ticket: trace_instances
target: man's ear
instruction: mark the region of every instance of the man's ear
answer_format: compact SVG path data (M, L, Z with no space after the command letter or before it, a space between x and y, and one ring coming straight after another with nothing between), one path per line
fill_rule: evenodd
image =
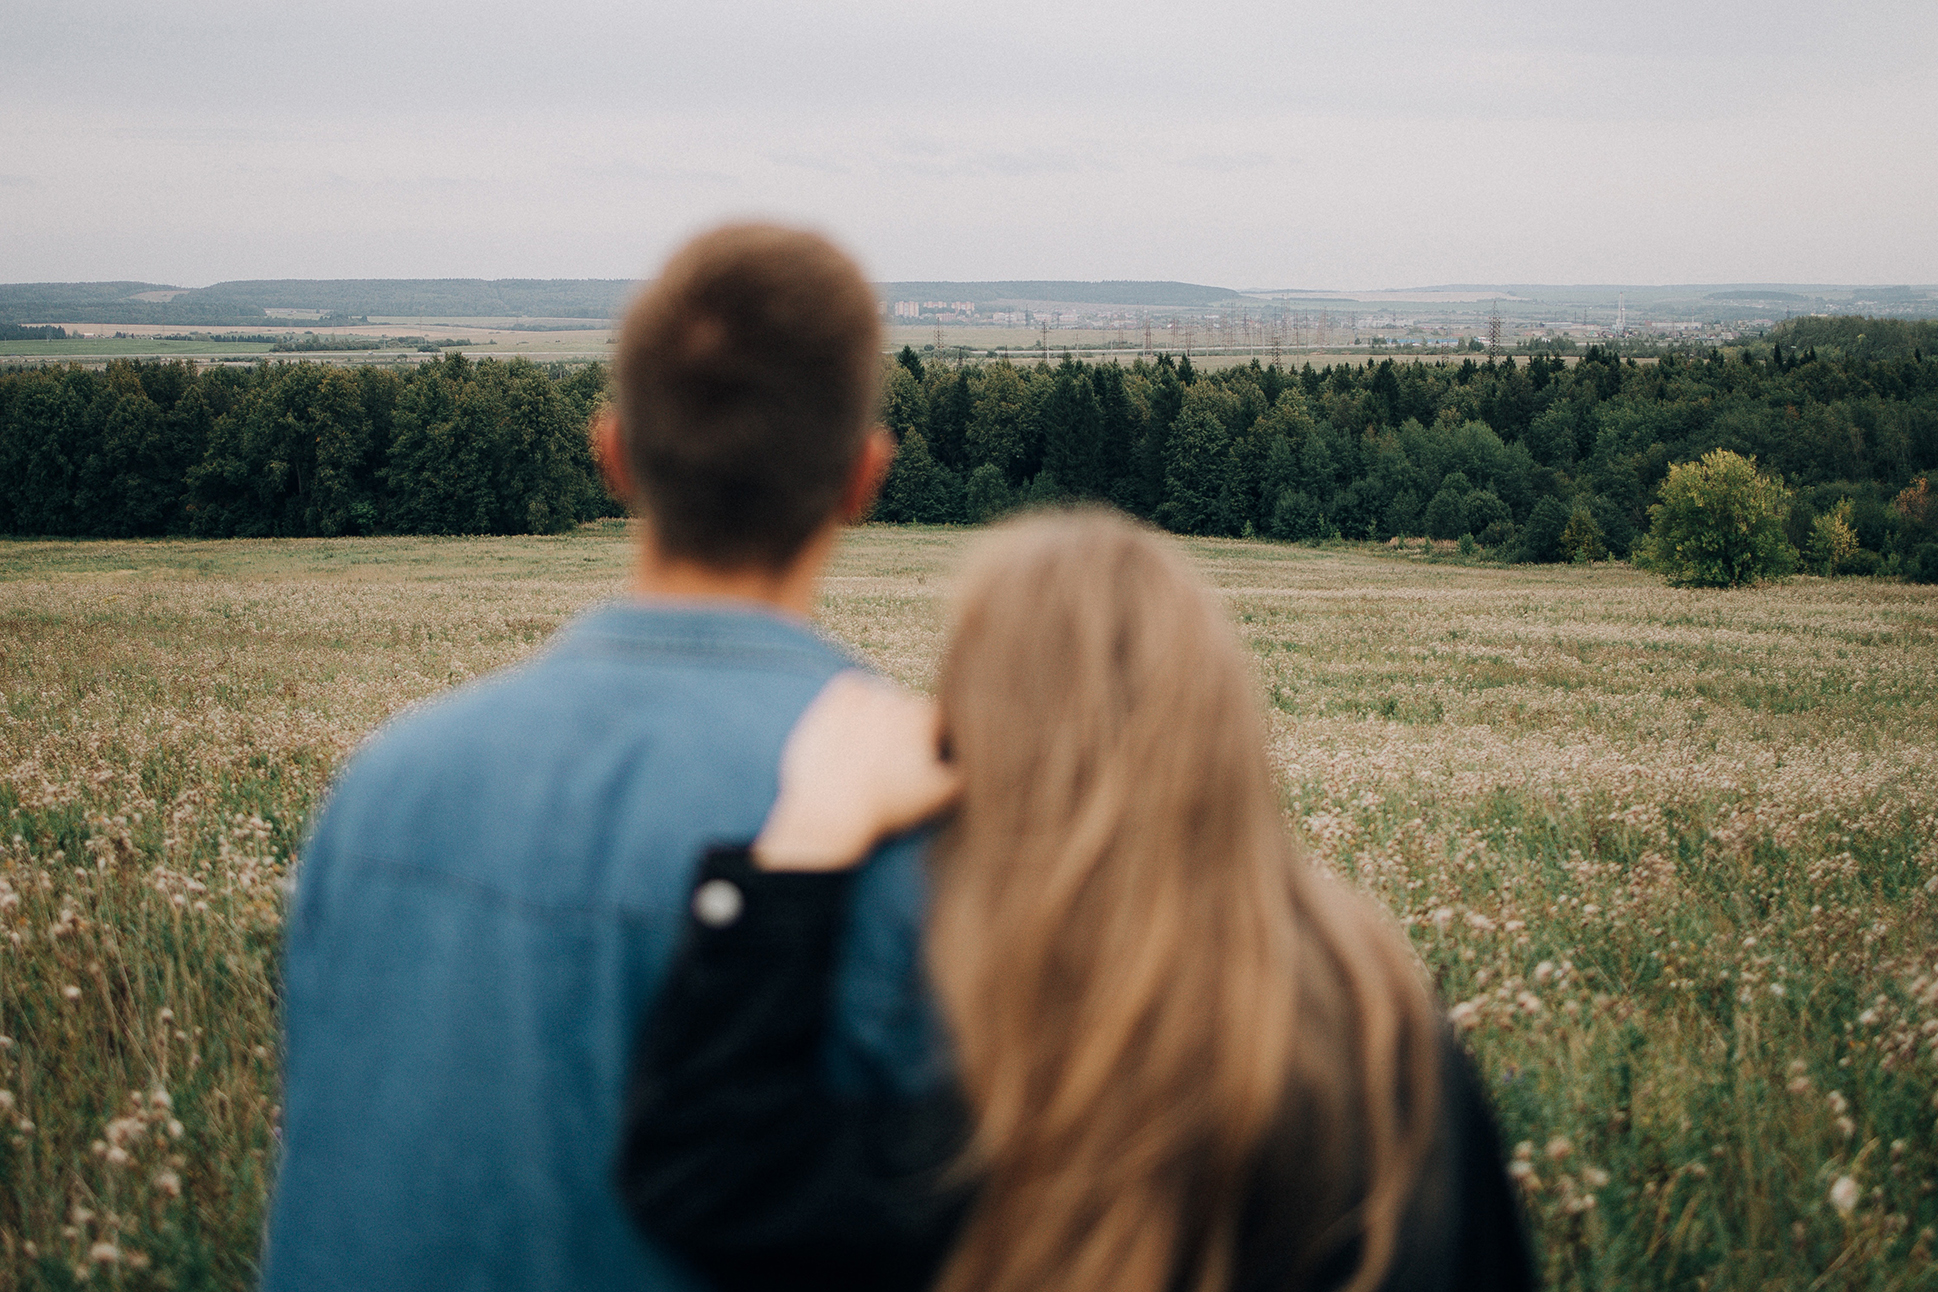
M631 507L634 502L634 486L628 461L621 442L619 420L614 406L607 404L593 415L589 432L591 437L593 454L607 488L617 500Z
M886 427L878 425L870 429L851 470L839 515L843 523L852 524L866 516L876 500L896 452L896 440Z

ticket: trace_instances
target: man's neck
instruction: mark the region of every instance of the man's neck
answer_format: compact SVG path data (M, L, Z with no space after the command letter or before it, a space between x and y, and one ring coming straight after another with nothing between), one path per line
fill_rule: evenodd
M814 537L787 565L775 569L760 565L724 568L664 554L647 526L636 551L629 587L633 594L644 598L689 601L715 601L749 604L806 620L814 608L820 577L832 552L839 529L832 525Z

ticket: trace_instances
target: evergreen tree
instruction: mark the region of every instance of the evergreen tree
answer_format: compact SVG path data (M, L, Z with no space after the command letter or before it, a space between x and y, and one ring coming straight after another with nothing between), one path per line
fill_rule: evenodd
M1013 487L1023 482L1023 474L1029 450L1029 392L1019 371L1007 361L1000 361L986 372L974 415L967 429L967 459L975 466L992 465L1003 473L1006 483Z
M1154 518L1165 498L1171 432L1182 410L1185 388L1169 364L1168 356L1161 356L1148 392L1145 431L1136 451L1142 487L1138 514Z
M913 375L906 365L898 365L891 369L884 391L882 420L900 442L910 434L926 432L928 417L928 399L919 376Z
M1469 532L1466 510L1466 496L1471 491L1452 483L1457 480L1464 484L1464 478L1455 473L1429 502L1422 518L1427 534L1434 539L1451 540Z
M1572 510L1555 497L1543 497L1536 503L1522 531L1520 541L1521 545L1516 560L1535 562L1552 562L1564 559L1561 543L1563 533L1569 522Z
M922 432L912 430L903 440L892 462L874 512L875 518L889 522L949 523L961 520L963 493L961 481L933 458Z
M1082 365L1067 359L1057 368L1053 383L1042 402L1040 414L1044 444L1043 463L1068 494L1081 498L1101 497L1104 492L1103 477L1098 456L1103 446L1103 408Z
M939 462L953 471L961 472L967 464L967 432L975 410L975 392L971 377L972 368L959 368L931 405L927 435L930 450Z
M1159 523L1177 532L1197 534L1230 534L1236 532L1238 519L1227 510L1231 500L1231 435L1212 406L1203 401L1185 408L1168 436L1164 499L1156 512Z
M997 519L1016 505L1016 500L1001 470L992 463L984 463L972 473L966 485L964 506L965 518L972 523L985 523Z

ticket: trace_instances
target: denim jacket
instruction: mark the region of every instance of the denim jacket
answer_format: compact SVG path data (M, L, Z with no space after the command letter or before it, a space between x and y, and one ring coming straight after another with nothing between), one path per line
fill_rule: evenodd
M776 796L779 752L793 723L826 680L853 662L801 624L753 609L625 602L577 618L539 656L402 715L356 753L333 788L303 856L285 944L285 1140L266 1241L266 1289L640 1289L701 1292L702 1282L633 1230L611 1182L628 1064L638 1026L676 949L692 872L707 845L751 838ZM836 1089L912 1093L936 1080L941 1059L918 965L923 887L916 841L887 846L860 872L836 980L826 1077Z

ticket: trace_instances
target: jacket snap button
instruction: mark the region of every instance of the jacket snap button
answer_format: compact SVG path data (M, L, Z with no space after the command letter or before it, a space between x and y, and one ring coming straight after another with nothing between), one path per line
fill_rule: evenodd
M694 893L692 907L696 918L703 924L711 928L724 928L734 923L740 916L744 908L744 898L740 889L731 881L724 879L712 879L701 885Z

